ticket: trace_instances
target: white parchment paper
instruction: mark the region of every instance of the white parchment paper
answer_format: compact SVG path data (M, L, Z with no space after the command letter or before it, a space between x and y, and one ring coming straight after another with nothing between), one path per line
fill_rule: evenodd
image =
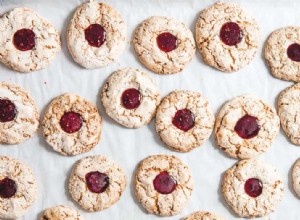
M176 89L187 89L202 92L208 99L216 113L224 102L238 95L246 93L254 93L270 104L275 106L277 97L280 91L291 84L272 77L264 61L262 53L263 45L268 35L274 30L281 27L300 24L299 15L300 1L294 0L244 0L236 1L246 8L257 18L261 29L262 37L257 56L249 66L239 72L228 74L213 69L204 64L198 51L191 64L182 73L166 76L157 75L144 68L139 62L129 42L131 38L133 31L141 21L153 15L163 15L176 18L184 22L194 31L196 21L200 11L216 1L208 0L109 0L105 1L119 10L126 20L128 31L128 42L127 47L117 63L101 69L87 70L80 67L73 61L66 47L66 28L75 8L83 2L79 0L0 0L0 14L5 12L15 7L24 6L32 8L44 17L48 18L62 33L63 50L48 69L27 74L21 74L10 70L0 64L0 80L18 83L30 92L38 104L42 116L46 107L53 98L65 92L72 92L80 95L90 100L98 106L104 119L103 133L101 141L93 151L85 154L73 157L66 157L54 152L44 141L40 131L31 139L21 144L14 146L0 146L0 155L8 155L20 159L32 167L36 176L39 187L38 197L36 202L22 219L27 220L37 219L44 209L59 204L65 204L78 209L82 212L86 219L95 220L103 219L110 220L138 220L159 219L157 216L146 214L135 199L133 185L133 174L138 163L145 157L155 154L172 154L179 157L190 166L194 178L195 186L191 199L188 205L180 215L163 219L178 219L198 210L208 210L219 213L228 219L237 219L225 203L220 190L220 183L223 172L234 164L237 160L229 158L216 147L213 136L201 147L189 153L177 153L170 150L161 143L155 131L154 121L140 129L127 129L114 122L106 115L98 98L98 93L106 78L114 71L122 67L135 67L140 68L155 78L163 96ZM125 169L127 176L127 187L120 201L107 210L95 213L88 213L83 210L72 201L67 190L67 181L73 164L82 157L95 154L101 154L112 158ZM299 147L292 145L281 131L273 146L267 153L263 154L261 158L276 166L282 175L285 186L285 195L283 201L275 212L264 219L293 220L300 219L299 201L292 189L291 182L291 166L300 154Z

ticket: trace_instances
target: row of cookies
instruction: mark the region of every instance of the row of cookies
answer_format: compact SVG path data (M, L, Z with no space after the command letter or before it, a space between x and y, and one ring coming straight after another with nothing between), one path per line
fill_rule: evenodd
M188 203L194 188L193 178L189 167L178 158L174 156L162 155L154 155L146 158L140 162L135 172L134 185L136 198L143 207L149 213L164 216L172 216L181 213ZM222 181L222 192L225 199L235 213L241 217L258 217L267 215L276 209L282 199L284 192L284 187L280 176L276 168L268 164L255 159L250 159L246 160L242 160L225 172ZM115 204L121 197L126 187L127 183L125 174L122 168L114 161L104 156L97 155L85 157L76 162L68 181L68 191L74 201L84 209L93 212L100 211L108 208ZM1 176L3 177L0 182L0 219L7 219L18 218L25 214L35 201L38 189L36 180L30 168L20 161L9 157L1 156L0 160ZM60 211L72 212L67 215L72 219L76 220L75 216L83 218L77 211L63 206L58 206L45 211L40 219L64 219ZM197 212L184 219L192 219L195 215L201 219L202 215L210 219L222 220L223 218L212 213L204 212ZM299 175L299 165L296 174Z
M137 69L126 68L115 71L105 82L99 95L107 114L118 123L129 128L138 128L149 123L156 114L156 130L162 141L173 150L181 152L188 152L201 145L208 139L214 129L217 144L231 157L245 159L255 157L269 149L278 134L280 126L280 121L275 109L255 96L249 95L239 96L227 102L221 109L215 122L214 114L207 99L201 93L184 90L177 90L172 92L162 100L156 83L149 75ZM57 97L49 104L42 121L42 131L47 142L58 152L65 155L77 155L91 150L99 143L102 129L102 118L96 106L78 95L67 93ZM11 83L1 82L0 87L1 94L0 105L0 117L1 125L0 130L1 134L0 143L13 144L19 143L33 136L39 125L39 113L34 100L20 87ZM299 143L299 125L297 121L291 122L290 118L297 118L297 106L300 100L296 101L300 88L298 84L282 92L278 101L279 109L279 114L283 128L294 143Z
M145 20L139 25L132 38L132 43L140 61L149 69L156 73L165 74L177 73L184 69L192 59L195 53L196 44L200 51L205 62L215 68L227 72L237 71L250 63L256 54L259 44L259 27L255 19L239 6L231 3L218 2L202 11L196 25L196 43L192 33L186 25L176 19L159 16L155 16ZM125 48L127 36L125 23L120 13L107 4L90 1L79 6L69 24L67 35L67 42L69 50L73 58L77 63L86 68L93 68L102 67L116 61ZM61 48L60 35L51 23L28 8L16 8L0 17L0 61L9 67L20 72L29 72L45 68L49 65ZM274 76L285 80L300 81L298 63L300 59L299 53L300 49L299 37L300 27L288 27L274 31L269 38L265 46L265 57Z

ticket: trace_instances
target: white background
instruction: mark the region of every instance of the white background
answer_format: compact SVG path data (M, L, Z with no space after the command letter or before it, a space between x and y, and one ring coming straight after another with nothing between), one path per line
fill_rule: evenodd
M228 157L215 145L213 136L201 147L189 153L177 153L170 150L161 143L155 131L154 120L148 125L139 129L127 129L114 122L106 115L98 98L99 90L108 76L114 71L122 67L139 67L156 79L163 97L175 89L187 89L202 92L208 99L216 113L224 102L236 96L246 93L256 94L272 106L276 106L277 97L280 91L291 84L272 77L263 59L262 49L268 35L274 30L281 27L300 24L299 15L300 1L275 0L245 0L237 1L255 16L261 28L262 36L257 56L249 66L238 72L229 74L218 71L204 64L198 50L191 64L182 73L166 76L158 75L150 72L139 63L130 43L133 31L141 21L153 15L163 15L176 18L184 22L194 31L196 21L200 11L216 1L208 0L111 0L105 2L115 7L124 16L128 29L128 43L125 51L121 56L118 62L106 68L87 70L80 67L73 61L67 49L65 36L68 23L76 7L84 1L72 0L0 0L0 14L18 6L25 6L34 9L42 16L49 19L61 32L63 49L48 69L27 74L21 74L7 69L4 65L0 64L0 80L17 83L29 91L38 104L42 116L46 107L53 98L65 92L72 92L80 95L90 100L98 106L104 121L102 137L100 142L93 151L74 157L66 157L54 152L44 141L40 131L31 139L21 144L14 146L0 146L0 154L12 156L20 159L32 167L38 181L39 189L37 200L29 211L22 219L27 220L36 219L44 209L59 204L65 204L80 210L87 219L125 220L158 219L159 217L145 213L135 199L132 181L133 173L138 163L144 158L153 154L173 154L179 157L190 166L194 178L195 186L191 199L188 205L180 215L163 219L178 219L194 211L201 210L209 210L219 213L228 219L233 219L237 218L225 203L220 190L220 183L223 172L238 161ZM111 157L125 169L127 176L127 187L119 202L107 210L95 213L87 213L75 204L70 197L67 190L67 181L73 164L83 156L101 154ZM273 146L267 153L263 154L261 158L276 166L282 175L285 186L285 195L283 201L275 212L265 219L291 220L300 219L299 200L292 191L290 175L291 166L299 156L300 149L296 146L292 145L281 131Z

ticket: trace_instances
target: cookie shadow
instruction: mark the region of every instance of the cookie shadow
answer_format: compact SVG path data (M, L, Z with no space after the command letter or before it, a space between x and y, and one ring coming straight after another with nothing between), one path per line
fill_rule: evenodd
M171 150L160 138L158 133L156 131L156 117L154 117L148 125L146 125L148 130L151 132L152 136L152 138L156 144L164 148L164 149Z
M140 27L141 23L140 23L136 25L133 31L129 37L128 40L129 38L129 50L132 55L137 62L140 63L141 63L137 54L135 51L133 44L133 40L137 29Z
M228 211L232 216L239 217L231 208L227 203L224 198L223 194L222 193L222 183L225 172L225 170L220 177L218 189L217 194L218 192L218 200Z
M37 215L37 220L42 219L42 217L44 213L45 210L41 210L43 211L39 211Z
M64 55L64 57L66 57L69 62L75 66L80 67L82 69L86 69L74 61L71 54L68 49L67 42L67 34L69 27L70 20L71 20L74 14L77 9L77 7L70 11L65 18L63 23L63 27L61 31L61 37L62 47L62 51Z
M53 150L53 149L46 141L43 134L42 122L46 111L47 111L48 107L52 101L54 99L51 99L47 104L43 106L40 112L40 117L39 124L40 122L39 127L37 133L39 145L43 147L48 153L56 153L57 155L57 152Z
M294 189L293 184L293 176L292 178L293 172L293 168L297 160L293 163L293 164L289 170L288 175L288 188L295 198L299 199L299 198Z
M216 139L216 135L215 132L216 134L215 127L216 122L215 120L214 127L212 133L209 138L208 140L214 148L214 149L218 151L219 153L220 154L228 159L234 160L232 159L235 159L231 157L223 150L221 148L217 143ZM215 114L214 115L216 120L220 113L221 108L231 99L224 101L218 108Z
M135 193L135 174L138 168L141 161L139 161L139 162L134 168L133 174L131 176L130 189L130 193L133 201L140 209L143 213L144 214L149 214L142 206L139 201L138 201L136 196Z
M75 164L70 168L69 168L66 174L66 177L68 178L65 178L64 183L65 194L66 198L70 201L72 201L73 205L77 208L76 209L80 210L84 212L88 212L82 208L78 203L74 201L69 192L69 188L68 186L69 180L73 169L75 165Z

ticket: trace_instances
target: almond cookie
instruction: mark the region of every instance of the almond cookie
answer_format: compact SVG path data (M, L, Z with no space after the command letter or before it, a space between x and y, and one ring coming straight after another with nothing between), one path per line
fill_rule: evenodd
M30 167L29 167L20 161L13 158L8 157L4 156L0 156L0 219L16 219L24 215L32 205L36 199L37 190L37 186L35 178Z
M188 166L182 163L180 159L174 156L162 155L154 155L148 157L141 162L136 170L135 179L135 194L137 199L141 204L149 213L164 216L170 216L178 214L185 208L189 200L193 190L193 182L190 170Z
M295 163L293 167L292 174L292 178L293 186L294 190L299 197L300 197L300 159L298 159Z
M250 159L248 160L242 160L225 172L222 183L222 190L225 200L238 216L249 218L266 216L275 210L283 198L284 192L284 188L283 183L276 168L264 162L254 159Z
M300 82L300 27L284 27L286 28L281 28L272 32L267 41L265 45L265 58L271 70L272 75L277 78L289 81Z
M136 30L132 42L141 63L154 72L161 74L173 74L182 71L191 61L195 53L195 43L193 35L189 28L184 23L172 18L160 16L153 16L143 21L140 26Z
M220 216L210 212L206 211L199 211L197 212L196 212L192 214L187 217L180 219L183 220L224 220L224 218Z
M208 139L212 132L214 124L215 118L207 99L197 92L180 90L176 90L165 97L158 108L156 116L156 130L162 140L167 146L176 151L183 152L188 152L201 145Z
M226 72L233 72L241 69L248 65L254 58L259 45L260 35L259 27L255 19L245 11L239 5L231 3L218 2L202 11L196 25L196 39L197 45L202 55L203 60L209 65L219 70Z
M293 144L300 145L300 114L299 110L300 104L300 83L291 86L282 91L279 96L278 101L278 112L283 130Z
M112 160L103 156L88 156L78 161L75 165L71 174L69 181L69 191L72 197L80 206L86 210L94 212L103 210L109 208L119 200L122 194L126 187L126 178L123 169Z
M253 158L268 150L279 133L280 126L279 117L278 117L275 109L264 102L257 97L252 95L241 95L229 101L222 107L216 120L215 129L215 133L216 141L220 148L226 152L230 157L244 159Z
M99 143L102 129L102 119L95 105L87 100L75 94L67 93L57 97L51 102L46 111L42 122L43 134L48 144L51 145L54 150L64 155L77 155L91 150Z
M59 205L54 207L46 209L42 215L40 219L41 220L84 220L84 219L79 212L79 211L76 210L63 205Z
M12 69L21 72L30 72L46 68L61 49L60 35L53 25L48 21L40 16L35 12L28 8L16 8L0 17L0 62Z
M0 143L9 144L17 144L26 140L32 137L35 133L38 128L39 124L39 115L37 107L34 100L30 97L28 93L16 84L5 82L0 82Z
M103 67L108 65L116 60L124 50L126 45L126 26L122 17L117 10L104 3L99 3L92 0L89 3L85 3L78 7L70 22L67 34L67 42L69 50L74 60L80 65L86 68L94 68Z
M107 114L114 120L124 126L130 128L139 128L149 123L154 116L161 99L157 85L153 79L145 73L137 69L128 68L124 68L113 73L108 79L103 87L100 97Z

